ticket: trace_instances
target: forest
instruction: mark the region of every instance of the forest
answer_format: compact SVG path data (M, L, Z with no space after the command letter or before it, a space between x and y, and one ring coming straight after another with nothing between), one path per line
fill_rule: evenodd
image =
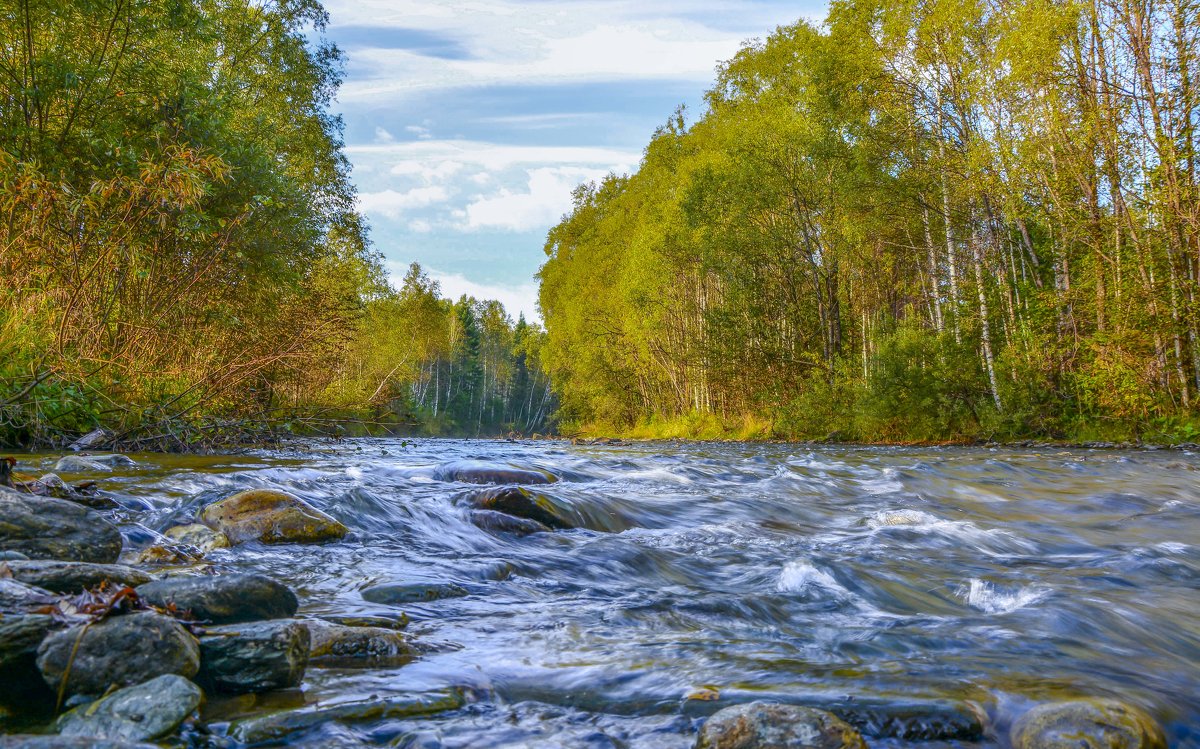
M187 448L271 431L341 430L342 423L468 434L542 431L554 405L538 363L541 329L509 318L495 302L446 300L417 267L399 290L390 285L360 213L341 141L342 122L330 111L342 74L342 54L321 36L328 16L316 0L115 2L0 0L0 444L37 446L104 426L126 447Z
M548 235L539 298L548 335L542 355L559 397L564 429L648 436L725 436L897 441L1057 439L1191 441L1200 389L1200 193L1197 188L1199 6L1192 0L1003 0L835 0L821 26L800 21L751 44L720 67L698 118L680 109L653 135L637 171L577 188L573 209Z

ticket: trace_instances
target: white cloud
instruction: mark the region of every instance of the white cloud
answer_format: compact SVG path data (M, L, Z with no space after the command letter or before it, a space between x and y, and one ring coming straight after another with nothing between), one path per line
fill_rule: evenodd
M385 160L394 163L392 170L419 172L424 168L447 161L478 166L487 171L494 172L515 166L528 165L613 165L635 165L640 159L640 152L601 147L583 146L531 146L498 144L481 141L457 140L430 140L383 144L348 145L343 151L352 157L367 157L375 161ZM422 166L398 166L405 162L414 162Z
M495 195L478 198L465 207L463 228L470 230L495 229L514 231L528 231L554 225L571 207L571 193L580 182L602 179L607 170L566 167L546 167L528 170L528 179L525 191L515 191L505 188Z
M494 84L531 84L579 81L677 80L710 81L716 64L736 53L747 36L767 33L778 23L790 21L805 11L822 13L824 3L788 4L726 0L714 2L645 2L641 0L580 0L569 4L504 0L450 3L445 0L332 0L329 4L335 36L337 25L368 25L382 33L389 28L406 28L436 34L458 45L465 53L452 59L430 56L409 49L367 46L352 50L355 66L368 73L349 80L340 91L343 101L395 95L413 91Z
M403 193L390 189L377 192L361 193L358 197L359 210L369 214L374 213L391 218L397 218L406 210L422 208L446 201L449 197L447 190L440 186L414 188Z
M408 229L415 233L430 233L433 229L432 224L428 221L419 219L408 222Z
M389 143L394 142L395 138L389 131L380 126L376 126L375 131L375 142L380 143Z
M433 138L430 129L426 127L418 125L409 125L404 128L406 132L416 135L420 139L426 140Z

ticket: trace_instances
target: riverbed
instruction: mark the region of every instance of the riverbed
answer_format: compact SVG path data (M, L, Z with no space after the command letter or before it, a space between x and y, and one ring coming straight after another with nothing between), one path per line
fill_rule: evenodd
M352 530L345 540L316 546L246 544L208 554L216 571L260 571L294 588L304 615L408 616L408 629L430 650L411 662L376 668L310 667L301 690L269 696L209 701L206 718L217 737L231 719L269 707L391 697L454 688L471 696L466 707L429 718L322 724L288 741L304 745L428 747L691 747L704 716L724 705L759 698L819 705L969 705L985 717L985 734L957 746L1004 747L1007 725L1033 704L1084 696L1118 698L1157 717L1172 747L1200 744L1200 463L1192 452L1065 449L820 447L772 444L649 443L585 446L559 442L363 439L221 456L134 455L139 465L99 477L103 490L119 502L127 550L139 548L207 503L247 488L282 488L336 517ZM590 527L520 536L481 529L471 522L462 500L479 486L438 479L438 467L452 461L483 461L545 471L559 480L537 489L584 514ZM408 582L455 583L469 595L395 606L366 602L360 591L368 586ZM948 745L883 735L870 739L871 747ZM28 473L48 472L54 456L20 456Z

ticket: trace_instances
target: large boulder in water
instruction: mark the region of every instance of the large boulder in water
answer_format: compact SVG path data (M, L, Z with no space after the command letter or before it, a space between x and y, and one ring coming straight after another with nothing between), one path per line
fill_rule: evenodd
M408 636L391 629L371 626L350 626L319 620L309 620L305 622L310 634L309 659L339 665L375 665L406 660L415 655L416 651Z
M434 470L433 475L437 480L479 484L509 484L542 485L551 483L557 479L553 475L543 471L501 464L478 461L456 461L438 466Z
M112 585L132 587L150 582L152 578L144 572L122 565L101 564L47 560L5 561L13 579L59 593L75 593L108 583Z
M142 612L110 618L96 623L80 625L52 634L43 641L39 649L37 664L46 683L56 691L66 679L65 694L104 694L111 685L132 686L164 674L174 674L190 678L199 670L199 649L196 639L173 619L151 612Z
M199 687L181 676L166 674L136 686L121 689L94 702L77 707L61 716L56 722L56 727L62 736L75 736L127 741L140 741L157 739L174 733L184 721L194 714L203 701L203 694Z
M22 494L5 488L0 488L0 551L16 551L32 559L53 559L100 563L114 563L120 554L123 541L118 529L98 514L78 504L68 501Z
M200 576L167 578L140 586L136 590L140 598L153 605L163 607L174 605L176 610L191 613L197 620L214 624L229 624L292 617L298 609L298 599L289 588L265 576L254 574L233 574L217 576Z
M202 684L219 691L238 693L260 692L295 687L301 683L308 663L310 644L310 635L306 624L295 620L277 620L209 628L200 639L201 669L197 678Z
M374 603L393 605L433 601L443 599L469 596L469 591L455 583L411 582L406 583L382 584L368 587L361 591L362 599Z
M509 533L519 536L525 536L535 533L548 532L553 529L538 521L497 511L476 509L469 512L468 516L470 521L480 529L493 533Z
M578 527L578 523L571 515L570 508L562 504L545 494L514 486L505 486L482 490L470 495L467 501L478 510L497 512L531 521L551 529L569 529Z
M243 491L209 505L200 512L199 520L212 529L221 532L233 543L256 540L266 543L315 543L341 539L348 533L347 527L332 517L288 493L269 488Z
M1138 708L1111 699L1090 699L1040 705L1025 713L1012 727L1010 736L1013 749L1078 749L1083 746L1098 749L1166 749L1167 743L1162 729L1155 720Z
M696 744L696 749L866 749L867 745L855 729L831 713L813 708L755 702L722 709L706 721Z

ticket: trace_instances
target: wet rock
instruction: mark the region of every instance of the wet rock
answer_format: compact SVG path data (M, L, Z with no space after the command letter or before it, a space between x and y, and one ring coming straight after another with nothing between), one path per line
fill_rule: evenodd
M0 618L0 680L4 680L15 671L22 671L36 674L36 656L38 647L50 632L54 622L49 615L8 615Z
M542 485L551 483L557 479L553 475L543 471L523 468L502 464L495 464L479 461L457 461L438 466L433 472L434 478L443 481L452 481L479 484L509 484Z
M345 525L294 496L278 490L258 489L240 492L206 507L200 512L199 520L214 530L223 532L232 543L256 540L266 543L313 543L341 539L349 532Z
M0 735L0 749L159 749L154 744L136 743L99 738L75 736L41 735Z
M569 509L558 504L549 496L518 487L505 486L481 491L470 496L467 501L478 510L493 511L532 521L546 527L554 529L568 529L577 527L578 523L570 517Z
M69 501L20 494L6 489L0 489L0 550L20 552L32 559L55 559L86 562L111 563L116 561L122 548L122 537L117 528L95 512Z
M112 466L85 456L69 455L61 458L56 462L53 468L54 472L72 473L104 473L113 471Z
M1166 749L1167 743L1162 729L1156 721L1140 709L1114 700L1102 699L1091 699L1040 705L1025 713L1012 727L1010 736L1013 749L1079 749L1084 746L1097 749Z
M28 556L20 552L14 551L9 551L0 551L0 561L23 560L29 560Z
M134 587L151 581L151 577L145 573L128 566L47 560L11 561L5 563L15 580L59 593L75 593L96 587L106 582L112 585Z
M172 527L163 534L168 538L179 543L194 547L204 554L218 549L231 547L230 539L222 532L215 531L203 524L195 523L186 525Z
M142 684L121 689L94 702L77 707L61 716L55 724L61 735L108 739L123 741L141 741L157 739L173 734L199 707L203 699L203 692L195 684L180 676L168 674L160 676Z
M94 482L86 482L73 486L68 484L56 474L50 473L27 485L29 492L36 495L56 498L74 502L95 509L112 509L120 506L117 502L106 496L99 494Z
M152 612L141 612L112 618L87 625L80 625L52 634L43 641L38 652L37 664L46 683L57 691L66 677L65 694L103 694L111 685L132 686L165 674L174 674L190 678L199 670L199 649L196 639L174 620Z
M461 709L466 701L460 691L451 691L420 694L404 697L365 700L331 705L319 705L238 720L231 725L229 735L245 745L281 739L291 734L303 731L325 722L336 721L346 723L411 719Z
M112 432L100 427L82 436L70 444L68 448L74 451L86 450L113 440L115 436Z
M173 604L178 611L189 612L198 621L220 625L292 617L298 609L298 599L289 588L265 576L254 574L230 574L232 575L178 577L159 580L138 587L136 591L141 598L152 605L163 607Z
M194 547L187 545L157 544L146 548L136 554L132 563L139 565L189 567L195 566L202 562L204 558L202 553Z
M552 528L538 521L516 516L493 510L477 510L469 511L469 518L472 523L483 530L494 533L509 533L520 536L524 536L541 532L550 532Z
M322 616L320 620L349 627L374 627L397 631L405 630L409 623L409 617L402 613L398 615L336 615Z
M220 691L236 693L260 692L293 687L301 684L309 658L310 636L306 623L293 620L271 621L210 627L200 639L201 667L197 680L207 687Z
M394 605L403 603L426 602L449 598L463 597L470 594L466 589L454 583L402 583L378 585L366 588L360 592L364 600L374 603Z
M416 651L408 636L391 629L365 626L348 626L317 620L308 620L307 624L310 635L309 659L315 661L332 662L344 665L360 664L367 665L376 665L382 662L394 662L411 658Z
M722 709L704 723L695 749L866 749L866 743L855 729L831 713L811 708L756 702Z
M52 604L56 599L49 591L12 579L0 577L0 613L17 614L27 613L31 609ZM1 564L10 564L6 562Z

